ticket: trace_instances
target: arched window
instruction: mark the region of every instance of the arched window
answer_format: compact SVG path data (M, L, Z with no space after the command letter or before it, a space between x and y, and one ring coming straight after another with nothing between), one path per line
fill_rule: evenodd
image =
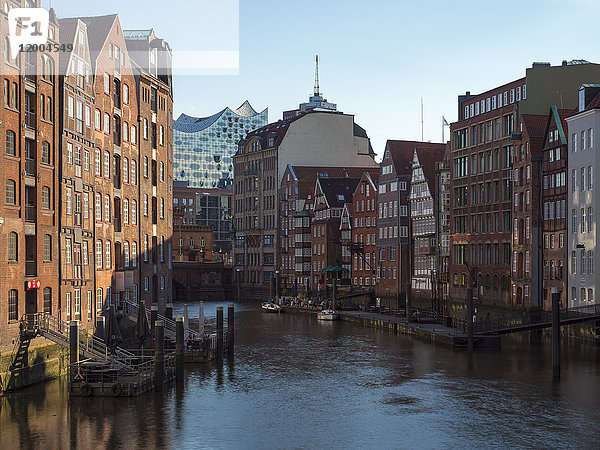
M44 237L43 244L43 259L46 263L52 260L52 239L51 235L46 234Z
M462 287L467 286L468 278L467 279L467 274L463 272L460 276L460 286Z
M42 157L41 162L47 164L51 164L50 144L46 141L45 140L42 144Z
M16 156L16 137L15 133L11 130L7 130L6 133L6 153L9 155Z
M131 245L131 263L132 267L137 267L137 244L134 240Z
M490 287L490 276L491 275L487 274L485 276L485 286L488 290Z
M42 188L42 208L45 209L51 209L50 191L50 187L44 186Z
M44 312L47 314L52 314L52 290L50 287L46 287L43 291Z
M499 288L499 279L497 274L494 274L493 278L492 287L494 290L498 290Z
M129 203L128 199L124 199L123 202L123 222L124 224L128 224L129 222Z
M123 252L124 266L125 268L129 268L130 264L129 242L126 241L123 245Z
M8 37L6 37L4 41L4 61L10 63L11 61L10 49L10 45Z
M16 205L17 201L16 194L16 183L14 180L8 179L6 183L6 203L12 205Z
M18 261L18 236L16 232L10 232L8 236L8 260L14 262Z

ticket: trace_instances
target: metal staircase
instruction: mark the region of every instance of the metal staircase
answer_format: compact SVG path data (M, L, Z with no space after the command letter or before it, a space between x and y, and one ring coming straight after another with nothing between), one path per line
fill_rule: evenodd
M85 330L79 329L79 349L80 353L83 357L108 363L115 366L126 368L131 367L134 363L136 356L130 352L118 347L111 349L107 347L103 340ZM29 333L42 336L65 348L70 349L70 328L69 323L61 320L56 317L46 313L37 313L23 316L22 322L23 336L29 336Z

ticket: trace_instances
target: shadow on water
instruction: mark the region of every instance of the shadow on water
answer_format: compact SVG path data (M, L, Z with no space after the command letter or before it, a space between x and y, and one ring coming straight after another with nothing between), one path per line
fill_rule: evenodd
M252 306L236 306L236 354L219 363L187 365L183 384L170 384L162 394L151 393L135 398L67 398L65 381L57 380L0 399L0 448L107 448L280 447L422 447L477 446L594 447L600 439L600 425L596 415L600 407L599 349L593 346L570 343L564 345L561 383L552 383L550 346L546 335L519 335L504 339L502 350L468 352L452 350L381 330L364 328L348 322L318 323L312 315L266 314ZM211 318L217 305L226 307L226 303L206 304L204 313ZM196 308L189 305L190 317Z

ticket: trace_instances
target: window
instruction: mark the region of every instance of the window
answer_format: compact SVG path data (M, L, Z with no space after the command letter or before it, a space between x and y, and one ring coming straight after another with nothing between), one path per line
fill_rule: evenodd
M591 251L588 251L588 272L589 274L593 274L594 272L594 266L593 251L589 250Z
M9 179L6 183L6 203L12 205L16 205L17 203L16 192L16 182L13 180Z
M95 149L95 159L94 163L95 167L95 175L97 176L101 176L101 154L99 149Z
M128 199L124 199L123 202L123 220L124 224L128 224L129 222L129 203Z
M164 213L165 207L164 198L161 197L160 200L160 219L164 219Z
M97 311L101 311L103 308L103 292L102 288L97 288L96 291L96 309Z
M8 300L8 321L17 321L19 317L18 316L18 291L14 289L9 291Z
M48 314L52 314L52 291L50 287L46 287L43 291L43 303L44 313Z
M137 267L137 244L134 240L131 245L131 263L132 267Z
M164 129L163 125L160 125L159 132L159 141L160 145L164 146Z
M123 102L124 104L128 104L129 102L129 88L127 84L123 84Z
M146 194L144 194L144 216L146 216L147 217L149 212L148 199L148 195Z
M108 269L112 268L111 267L111 245L110 241L106 241L108 242L105 242L105 258L106 256L105 267Z
M44 262L48 262L52 260L52 237L49 235L45 235L43 241L43 260Z
M83 265L88 265L89 263L88 246L88 242L87 240L83 240L82 243L82 261Z
M164 164L161 160L160 165L160 181L163 182L164 182L165 177L164 176L165 171L164 170Z
M73 297L74 299L74 314L75 318L80 317L81 309L81 291L80 289L76 289L75 288Z
M107 73L105 73L104 76L104 92L108 94L110 94L110 75ZM112 47L112 44L111 45Z
M129 242L125 242L123 245L123 254L124 266L125 268L129 268L130 264Z
M136 200L132 200L131 203L131 224L133 225L137 225L137 204Z
M137 130L136 126L132 125L131 128L130 138L130 142L135 145L136 144L137 136Z
M143 120L143 137L146 141L148 138L148 130L149 132L148 124L148 120L149 119L145 118Z
M46 186L42 186L42 208L47 210L51 209L50 192L50 188Z
M126 121L125 123L124 121L123 126L123 139L124 141L128 141L129 139L128 135L129 130L129 126Z
M137 161L132 159L131 161L130 170L130 181L132 185L136 185L137 183L136 162Z
M101 130L101 113L99 109L96 109L94 114L95 129L97 130Z
M144 262L148 262L148 257L149 259L148 253L148 249L149 245L148 236L146 233L144 236L144 241L143 246L144 244L143 252L143 256Z
M104 155L104 168L103 166L104 177L108 179L110 176L110 156L109 152L105 152Z
M16 137L15 133L11 130L7 130L6 133L6 152L7 154L12 156L16 156Z
M110 118L109 114L105 113L104 112L103 130L106 134L110 133Z
M587 186L588 190L593 190L593 167L591 166L589 166L587 170Z
M107 195L105 195L104 200L104 218L105 222L110 222L110 197Z
M145 178L148 178L149 174L148 157L146 156L144 156L143 165L143 174Z
M72 262L72 242L70 238L66 238L65 241L65 263L67 264L71 264Z

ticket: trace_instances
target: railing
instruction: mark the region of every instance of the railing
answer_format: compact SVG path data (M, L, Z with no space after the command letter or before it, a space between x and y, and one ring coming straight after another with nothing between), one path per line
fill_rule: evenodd
M129 301L122 301L121 304L123 308L124 313L130 317L137 318L139 311L139 306L134 304ZM174 336L176 332L176 324L173 320L159 314L158 313L157 319L165 322L165 331L170 333ZM201 339L199 332L192 330L188 328L188 334L189 338L194 339Z
M117 347L113 349L109 349L102 339L89 333L85 330L79 329L79 347L81 351L103 361L108 362L121 367L131 367L135 362L135 355L128 351ZM28 330L38 332L66 348L70 347L70 327L68 322L65 322L56 317L46 313L37 313L23 316L22 322Z

